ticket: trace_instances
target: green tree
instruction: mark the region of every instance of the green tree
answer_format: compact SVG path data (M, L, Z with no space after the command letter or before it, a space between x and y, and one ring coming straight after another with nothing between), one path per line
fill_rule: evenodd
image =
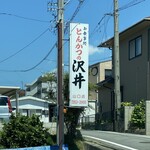
M17 114L17 116L15 116L12 114L9 122L4 124L3 130L1 131L0 144L6 148L15 148L28 147L35 146L48 145L53 144L53 142L48 132L48 130L43 127L43 123L41 122L40 121L39 117L34 115L32 117L24 116Z
M41 79L38 79L42 82L44 82L48 84L48 90L46 98L47 96L50 100L50 97L52 99L56 99L56 88L57 78L55 74L56 73L50 72L52 73L47 73L43 76L39 78Z
M91 92L94 92L98 90L98 86L94 83L89 82L88 87L89 92L89 96L91 96Z

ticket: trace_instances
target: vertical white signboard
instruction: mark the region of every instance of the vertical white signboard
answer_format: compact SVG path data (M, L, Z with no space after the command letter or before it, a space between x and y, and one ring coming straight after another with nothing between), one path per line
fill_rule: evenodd
M88 52L89 38L88 40L89 32L89 28L88 24L72 23L70 25L70 77L69 81L70 91L70 106L79 107L84 107L88 106Z

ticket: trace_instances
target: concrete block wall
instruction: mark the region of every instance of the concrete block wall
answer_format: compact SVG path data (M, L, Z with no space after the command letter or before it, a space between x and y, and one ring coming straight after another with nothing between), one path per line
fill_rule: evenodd
M145 125L146 129L146 135L150 135L150 101L146 101L146 127Z
M127 131L129 127L129 123L131 119L132 111L133 113L134 107L132 106L125 106L124 109L124 130Z

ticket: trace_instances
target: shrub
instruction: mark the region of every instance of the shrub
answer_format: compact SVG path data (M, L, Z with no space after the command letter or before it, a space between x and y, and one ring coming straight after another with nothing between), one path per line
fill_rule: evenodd
M53 142L47 130L43 127L43 123L41 122L40 121L39 117L34 115L32 117L22 116L18 114L15 116L12 114L8 123L4 123L4 125L3 129L1 133L0 142L0 144L6 148L16 148L25 147L38 146L50 144L53 144ZM48 139L49 141L46 140Z
M131 118L130 126L135 128L139 128L140 129L145 128L145 102L146 101L142 100L138 103L140 104L135 105L134 109L132 113Z
M129 106L133 106L132 102L122 102L121 105L121 107Z

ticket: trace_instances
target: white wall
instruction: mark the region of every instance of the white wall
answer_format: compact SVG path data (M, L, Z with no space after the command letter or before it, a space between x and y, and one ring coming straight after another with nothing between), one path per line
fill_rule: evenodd
M40 119L42 121L46 123L49 122L49 117L48 113L49 107L48 108L49 104L46 100L40 100L36 98L35 99L32 97L33 98L29 97L25 97L27 98L22 98L24 99L20 98L18 100L18 105L19 111L22 115L26 115L31 116L33 114L35 114L41 116ZM12 107L16 107L16 101L14 100L11 101ZM46 112L46 114L43 113Z

